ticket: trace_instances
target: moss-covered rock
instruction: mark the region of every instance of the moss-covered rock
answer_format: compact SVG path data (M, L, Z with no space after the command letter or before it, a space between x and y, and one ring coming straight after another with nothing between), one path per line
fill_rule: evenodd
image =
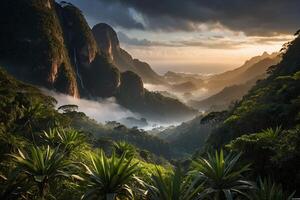
M1 27L0 40L1 45L0 50L0 62L5 64L7 70L11 72L19 78L30 82L50 88L54 88L61 92L67 93L74 96L79 96L77 88L77 84L75 74L70 61L68 52L65 45L65 39L63 35L63 31L58 17L56 13L56 3L52 0L25 0L13 1L5 0L1 1L0 16ZM57 84L58 77L64 80ZM59 85L61 87L55 87ZM64 73L63 75L59 73Z

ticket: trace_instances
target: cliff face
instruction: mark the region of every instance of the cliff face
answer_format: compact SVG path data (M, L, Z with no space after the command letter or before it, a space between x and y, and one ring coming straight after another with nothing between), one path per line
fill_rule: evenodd
M113 28L108 25L104 23L100 23L95 25L92 30L95 37L98 45L102 52L110 58L110 59L116 66L121 72L132 71L139 75L142 78L143 82L155 84L164 84L163 78L153 71L150 66L146 63L133 58L130 54L120 47L119 41L116 33Z
M138 74L141 74L150 79L160 78L151 68L148 64L135 60L124 50L120 48L118 39L116 34L111 27L105 24L101 24L94 27L93 31L98 33L96 39L93 33L86 21L80 10L71 4L65 3L58 4L53 0L19 0L17 1L5 0L0 2L0 22L1 26L0 37L0 64L5 67L7 71L22 80L30 83L77 97L92 98L102 98L115 96L122 105L137 112L144 113L151 111L154 108L160 108L160 104L169 104L170 100L150 93L143 88L143 82ZM182 108L184 113L193 114L191 110L180 102L176 102L174 108ZM170 113L168 109L161 109L164 114ZM122 72L129 70L134 72L125 72L121 74L119 68Z
M112 64L108 62L105 56L100 55L99 49L91 31L79 9L70 4L64 3L60 5L51 0L26 0L12 1L6 0L1 2L0 17L2 28L1 26L0 40L1 44L0 51L0 62L6 66L7 70L22 80L77 97L82 96L89 96L106 97L114 94L119 84L119 74ZM92 79L97 81L92 83ZM105 80L101 79L105 76Z
M0 16L1 31L0 40L1 45L0 50L0 62L8 66L7 70L11 72L19 78L30 82L36 84L45 86L49 88L54 88L61 92L67 93L77 97L79 96L75 74L73 70L65 44L65 40L60 22L56 12L56 5L54 1L50 0L26 0L13 1L5 0L1 1Z
M112 64L107 56L100 51L96 41L90 28L80 10L72 5L67 3L65 3L58 6L61 20L64 28L65 38L67 38L67 45L70 57L76 76L80 93L83 97L110 97L114 95L120 83L120 76L118 70Z

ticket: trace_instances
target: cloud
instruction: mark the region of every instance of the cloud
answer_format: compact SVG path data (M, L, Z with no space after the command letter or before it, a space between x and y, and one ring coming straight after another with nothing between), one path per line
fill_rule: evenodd
M118 33L117 32L120 42L126 45L137 46L148 47L152 46L173 47L203 47L213 49L230 49L237 48L246 43L243 41L237 41L229 40L223 37L215 36L199 40L198 38L195 38L187 40L165 41L153 41L146 39L139 39L127 36L126 34L120 31ZM258 38L260 39L264 39L268 40L265 38Z
M147 46L145 47L154 46L161 46L174 47L183 46L172 42L158 41L153 41L146 39L139 39L132 37L130 37L124 33L120 31L117 34L120 42L126 45L137 46Z
M144 29L144 25L139 22L135 20L134 14L131 9L120 4L111 3L106 1L90 0L70 0L67 2L69 2L73 4L79 8L84 14L87 18L91 26L95 25L97 23L104 22L109 24L113 26L120 26L125 27L131 29Z
M73 104L78 105L79 109L80 112L84 112L85 114L91 118L96 120L97 122L104 123L107 121L121 121L123 117L124 118L129 117L138 117L138 115L117 104L114 98L102 99L95 101L83 99L76 99L71 96L66 95L64 94L58 93L44 89L42 89L43 92L53 97L57 100L57 107L62 106L60 105Z
M128 45L141 46L151 46L156 45L154 44L156 43L151 41L146 39L142 39L132 38L128 36L124 33L120 31L116 34L118 35L118 39L123 43Z
M300 0L230 0L226 1L216 0L186 0L182 1L168 0L89 0L88 2L84 0L71 0L69 1L79 6L85 13L91 17L99 19L112 25L130 29L131 28L162 31L176 31L180 30L187 31L192 31L199 30L203 24L212 25L219 24L231 30L244 32L247 35L264 35L293 34L300 26L299 20L300 16L299 8L300 6Z
M99 123L105 123L109 121L116 121L123 124L127 117L132 117L138 120L144 116L132 112L116 103L116 100L113 98L99 99L95 101L84 99L77 99L71 96L60 93L55 92L44 88L40 88L42 92L55 98L58 102L56 106L57 108L60 106L70 104L74 104L78 106L78 111L83 112L90 118L95 120ZM136 126L145 130L150 130L156 127L167 127L173 125L179 125L180 121L175 121L168 123L160 122L156 122L148 120L148 125L144 126L138 123L133 123L135 122L125 124L128 127L132 127Z

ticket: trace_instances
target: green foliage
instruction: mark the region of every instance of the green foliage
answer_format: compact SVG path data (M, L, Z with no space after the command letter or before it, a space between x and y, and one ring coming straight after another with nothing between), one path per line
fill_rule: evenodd
M292 188L289 190L293 190L293 188L298 188L300 184L300 173L299 168L300 166L298 161L300 157L300 150L299 146L300 142L300 131L298 126L294 129L288 130L280 130L280 128L272 129L268 129L258 133L248 135L244 135L232 141L227 147L232 150L236 152L244 152L242 158L252 162L253 172L253 177L260 175L266 176L270 176L274 177L276 181L283 183L286 188Z
M126 153L126 156L131 157L135 156L136 154L136 150L134 146L124 141L120 141L118 142L114 142L114 148L117 155L120 156L125 153Z
M52 128L54 129L49 129L49 131L44 131L42 137L48 144L54 147L58 146L59 148L68 153L72 152L73 151L77 148L78 150L78 148L82 150L83 145L86 143L86 136L82 133L73 129L72 129Z
M263 179L259 178L258 184L256 189L253 194L252 194L250 199L253 200L281 200L285 199L286 200L290 200L293 198L294 194L286 195L283 190L281 185L279 185L275 183L269 178L267 178Z
M170 147L168 143L163 140L151 135L144 131L136 128L129 128L117 122L113 121L108 122L105 124L98 123L94 120L93 120L88 117L83 113L77 112L72 112L63 114L70 119L71 123L71 127L75 129L90 133L96 138L99 143L104 140L106 143L110 140L117 141L123 141L131 144L137 147L148 151L158 156L163 156L164 158L168 158L171 156ZM98 145L96 141L96 146L102 147L103 143L99 144Z
M210 197L213 199L226 199L230 200L238 196L247 196L247 192L253 188L253 184L245 179L242 174L249 171L249 165L245 165L237 166L237 163L241 155L242 154L232 155L234 154L229 154L225 157L222 150L219 152L215 151L215 155L208 154L208 159L200 158L193 161L194 174L197 175L199 181L203 184L204 190L201 194L202 198Z
M141 185L144 183L139 178L134 175L140 171L137 163L132 162L133 157L126 158L126 151L119 159L114 152L109 159L102 150L96 154L90 154L90 160L91 164L84 164L86 170L84 179L83 179L87 187L87 190L81 199L113 199L117 198L124 199L133 199L136 191L138 189L138 185L133 186L134 183Z
M247 133L254 133L270 127L274 128L279 125L281 125L283 129L289 129L294 127L300 123L298 116L300 108L299 99L300 91L299 72L300 60L299 56L300 44L300 38L298 35L294 40L287 45L286 49L282 55L282 61L275 66L273 66L268 77L264 80L258 82L240 102L228 113L224 122L219 128L212 133L208 141L208 146L211 145L215 147L223 146L231 140Z
M62 92L68 93L73 95L76 94L76 90L77 86L75 73L73 71L65 44L63 32L59 19L56 12L56 6L54 1L49 0L49 7L44 4L48 4L43 0L16 1L12 3L8 0L6 0L1 2L0 18L4 21L1 21L3 31L0 35L1 48L0 49L0 56L1 64L6 64L4 67L16 76L23 80L26 80L32 83L42 85L49 88L54 87L58 85L57 89ZM60 83L56 83L56 78L63 74L59 73L63 71L64 81L59 81Z
M192 154L197 150L202 150L201 147L203 147L210 132L215 126L215 124L208 122L202 122L203 116L198 116L190 121L182 123L179 126L167 128L158 134L158 137L162 138L170 143L170 147L172 151L173 157L184 157L188 156Z
M190 179L193 177L187 176L182 172L180 168L177 168L174 173L172 172L167 174L163 174L161 170L157 168L156 167L156 172L152 177L152 185L149 187L150 191L150 198L148 199L155 200L192 200L196 199L203 190L203 189L202 185L196 185L196 181Z
M24 151L19 150L17 154L10 154L16 164L17 169L20 173L24 173L27 179L31 179L37 187L39 192L39 196L43 199L47 196L50 185L50 181L51 182L57 181L58 178L65 178L69 176L68 171L71 165L64 157L63 153L59 152L58 148L54 149L54 150L49 147L45 148L35 147L34 146L29 148L29 152L28 153Z

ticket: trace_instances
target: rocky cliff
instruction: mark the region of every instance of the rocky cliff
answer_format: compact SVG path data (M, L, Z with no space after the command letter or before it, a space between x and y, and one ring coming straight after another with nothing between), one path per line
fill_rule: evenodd
M94 27L93 33L80 10L71 4L64 2L59 4L52 0L21 0L15 1L5 0L0 2L0 21L1 25L0 40L0 64L6 68L6 70L21 80L77 97L81 97L95 99L109 97L117 97L117 99L123 106L140 113L144 114L157 108L160 108L160 112L168 116L172 117L172 113L166 106L162 107L161 104L172 104L174 109L178 108L185 114L191 115L195 112L179 102L174 103L168 98L159 97L157 95L147 91L143 87L143 82L139 75L140 74L144 79L159 82L160 78L151 68L148 64L132 58L126 51L120 48L118 39L116 34L111 27L105 24L101 24ZM151 116L160 115L154 112ZM160 100L152 101L157 98ZM133 72L124 72L128 70Z
M7 70L19 78L35 84L42 85L49 88L54 88L59 91L65 93L75 96L79 96L76 78L66 45L63 29L56 11L57 5L53 0L21 0L15 1L6 0L1 1L0 12L0 22L1 26L0 39L0 58L1 64L5 64Z
M143 81L147 83L158 84L163 84L164 82L163 78L153 71L151 67L146 63L133 58L129 53L120 47L119 38L118 40L117 34L112 27L104 23L100 23L95 25L92 30L95 37L98 45L102 52L110 58L110 59L121 72L129 71L133 71L141 77Z
M106 97L114 95L119 85L119 75L118 71L99 50L90 28L80 10L70 4L66 3L58 4L51 0L44 1L40 0L14 1L16 2L7 1L1 2L1 21L3 19L1 35L0 60L2 64L7 67L7 70L22 80L46 87L50 89L54 89L60 92L69 94L76 97Z

